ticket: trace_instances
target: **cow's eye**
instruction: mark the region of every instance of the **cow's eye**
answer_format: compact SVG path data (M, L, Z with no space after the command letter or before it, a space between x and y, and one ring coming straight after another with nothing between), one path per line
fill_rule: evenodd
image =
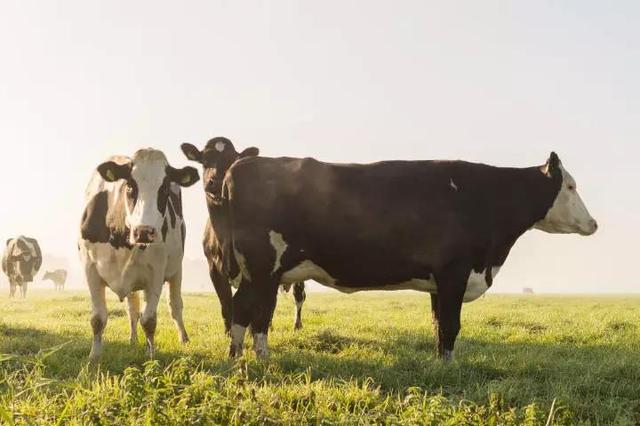
M575 191L576 187L573 185L568 185L568 189L571 191Z

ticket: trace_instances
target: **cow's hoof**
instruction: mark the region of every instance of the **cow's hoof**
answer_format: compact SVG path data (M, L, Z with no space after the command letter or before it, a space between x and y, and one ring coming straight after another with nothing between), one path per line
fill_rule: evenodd
M135 337L131 337L129 342L130 346L136 346L138 342L137 336Z
M237 346L232 344L230 347L229 354L229 358L232 359L238 358L242 356L243 354L243 348L241 345Z
M302 329L303 327L301 323L296 323L294 326L294 330L297 331Z
M186 344L190 342L190 341L189 337L185 334L184 336L181 336L180 340L182 344Z
M444 350L443 354L440 357L443 361L448 363L454 361L454 351L452 350Z

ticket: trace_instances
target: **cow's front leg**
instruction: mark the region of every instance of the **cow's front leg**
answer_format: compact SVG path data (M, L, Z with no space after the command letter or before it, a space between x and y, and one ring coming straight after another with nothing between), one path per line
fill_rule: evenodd
M14 282L10 282L10 298L13 298L15 296L16 288L16 284Z
M27 292L28 284L29 283L25 282L20 286L21 298L25 300Z
M182 271L180 270L177 274L168 281L169 290L168 297L168 303L171 316L177 328L181 343L187 343L189 339L183 320L183 303L181 295Z
M229 334L231 329L232 315L232 296L231 285L227 277L220 273L216 265L210 260L209 263L209 271L211 280L221 305L221 313L223 318L225 329L225 333Z
M140 296L138 292L131 292L127 297L128 312L128 316L130 324L130 345L136 345L138 340L137 329L138 323L140 319Z
M454 358L454 347L455 341L460 330L460 317L463 298L465 292L470 269L456 266L441 272L436 277L438 294L436 299L437 303L438 329L438 353L440 357L446 361L452 361Z
M162 282L152 285L144 290L145 300L145 307L141 319L141 325L145 333L148 347L149 357L153 358L155 354L154 337L157 324L157 309L160 297L162 286Z
M293 292L296 308L294 330L298 330L302 328L302 307L306 299L305 284L304 282L296 282L293 287Z
M89 357L91 361L95 361L99 359L102 353L103 347L103 342L102 335L107 322L107 314L106 297L105 293L106 287L103 281L98 274L94 267L88 265L85 270L86 277L91 297L92 307L91 325L93 333L93 340L91 350Z

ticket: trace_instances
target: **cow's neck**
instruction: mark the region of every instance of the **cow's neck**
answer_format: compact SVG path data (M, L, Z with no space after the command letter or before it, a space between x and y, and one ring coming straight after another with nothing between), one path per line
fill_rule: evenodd
M511 169L513 174L512 179L513 184L509 188L509 192L504 194L504 198L494 212L495 221L493 225L491 257L491 264L502 265L517 239L530 229L539 221L543 219L552 206L559 191L562 182L548 177L541 173L538 167L518 169Z

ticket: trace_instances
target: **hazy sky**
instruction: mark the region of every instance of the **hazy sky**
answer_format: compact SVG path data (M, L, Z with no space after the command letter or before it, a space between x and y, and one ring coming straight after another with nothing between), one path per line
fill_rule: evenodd
M132 154L138 147L151 146L162 149L175 167L188 164L178 147L185 140L200 146L212 136L225 135L241 148L255 144L267 156L310 156L329 161L364 162L386 159L462 159L506 166L529 166L543 163L554 149L578 182L579 191L601 228L594 237L554 236L533 230L520 239L494 285L494 291L518 291L523 285L554 292L638 291L640 193L636 186L640 181L640 1L505 2L353 1L166 2L154 1L13 1L0 3L0 176L3 186L0 208L0 238L23 234L38 238L45 251L77 260L76 245L84 191L93 169L110 154ZM206 215L203 191L199 184L184 191L188 235L187 257L201 259L200 241Z

